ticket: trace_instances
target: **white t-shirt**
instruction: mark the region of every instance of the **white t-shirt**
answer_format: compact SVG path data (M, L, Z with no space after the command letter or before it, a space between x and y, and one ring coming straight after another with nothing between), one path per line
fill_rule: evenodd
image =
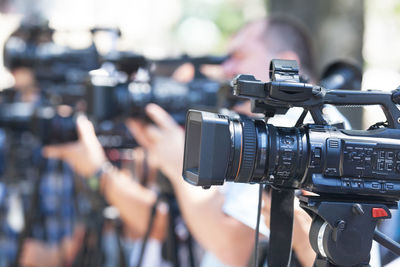
M143 256L143 260L141 266L146 267L153 267L170 266L162 259L161 252L162 248L162 244L160 241L153 239L149 239L147 242L145 251ZM136 240L131 243L131 250L129 262L129 266L137 266L138 263L143 242L140 240Z
M224 213L241 222L252 229L256 229L259 188L259 184L246 184L227 182L220 189L225 196L223 208ZM210 252L207 252L203 258L201 263L201 267L229 267L228 265L224 264L214 255ZM265 220L263 216L260 217L260 233L269 238L269 230L265 224Z
M232 217L253 229L256 228L259 186L258 184L244 184L238 183L228 182L220 189L224 191L225 199L224 203L223 208L224 213ZM263 216L261 216L260 223L260 233L267 237L269 236L269 230L265 224L265 220Z

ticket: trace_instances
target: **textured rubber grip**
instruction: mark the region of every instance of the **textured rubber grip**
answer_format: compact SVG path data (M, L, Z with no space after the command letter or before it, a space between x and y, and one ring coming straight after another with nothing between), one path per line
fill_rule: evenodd
M255 125L252 120L246 118L242 118L243 135L242 146L242 160L240 170L236 182L241 182L246 183L250 182L255 167L255 163L257 144L257 139Z

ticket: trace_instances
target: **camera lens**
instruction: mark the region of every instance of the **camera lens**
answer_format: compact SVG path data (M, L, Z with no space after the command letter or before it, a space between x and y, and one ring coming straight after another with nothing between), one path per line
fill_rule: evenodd
M185 152L183 177L189 182L196 185L207 185L205 184L219 185L223 184L224 180L243 183L256 182L263 178L267 159L267 150L268 140L266 124L263 120L252 120L243 116L230 117L225 115L190 110L187 115Z
M268 182L282 186L291 187L298 185L304 175L307 158L307 139L303 129L278 127L268 124L262 119L252 119L245 116L229 116L193 110L189 110L186 125L186 138L183 177L192 184L203 186L220 185L226 180L241 183L257 183Z

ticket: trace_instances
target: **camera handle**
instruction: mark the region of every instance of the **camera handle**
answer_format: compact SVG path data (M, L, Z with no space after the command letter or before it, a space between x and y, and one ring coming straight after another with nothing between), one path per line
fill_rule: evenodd
M375 229L379 219L388 219L392 217L389 208L397 208L396 202L386 201L371 201L371 199L355 200L346 200L338 201L338 197L327 198L316 196L300 196L300 206L308 212L313 219L309 236L311 245L313 249L317 254L313 267L369 267L370 253L373 239L400 256L400 245L387 237Z

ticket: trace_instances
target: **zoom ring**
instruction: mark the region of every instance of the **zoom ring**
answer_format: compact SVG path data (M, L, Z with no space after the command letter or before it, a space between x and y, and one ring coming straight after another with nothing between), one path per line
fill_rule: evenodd
M251 179L252 174L254 169L256 153L257 141L256 131L255 127L254 122L249 119L243 119L242 126L243 124L243 150L241 167L238 178L237 177L237 182L241 182L248 183Z

